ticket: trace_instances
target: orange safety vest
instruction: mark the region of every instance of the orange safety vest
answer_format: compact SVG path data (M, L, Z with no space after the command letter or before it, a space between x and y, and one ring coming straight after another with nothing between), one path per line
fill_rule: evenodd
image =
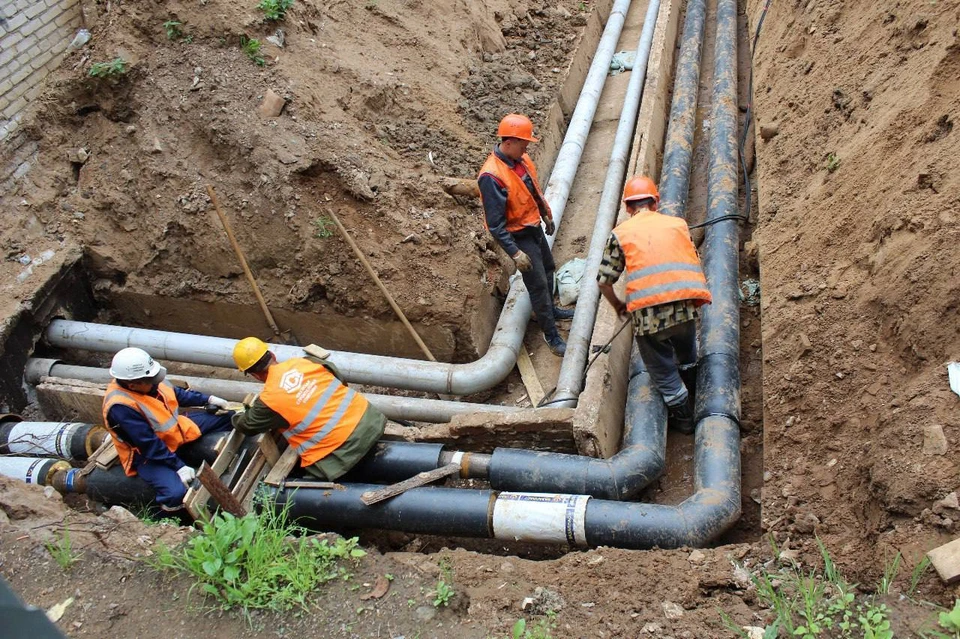
M308 466L327 456L341 446L353 432L363 416L369 404L365 397L341 383L329 370L304 358L294 358L269 367L266 383L258 398L268 407L286 420L289 426L281 431L290 446L295 448L300 456L302 466Z
M111 436L126 475L133 476L137 474L132 465L134 454L136 447L122 440L109 425L107 416L111 407L118 404L131 407L142 414L158 437L172 453L182 445L197 439L202 435L199 427L189 418L179 414L179 405L173 387L166 383L161 383L158 388L161 398L132 392L121 387L113 379L107 387L102 405L103 415L103 422Z
M492 151L481 168L478 178L486 173L494 176L504 185L507 191L506 214L506 231L511 232L521 231L524 227L539 226L541 218L540 211L537 202L530 192L526 184L519 175ZM531 177L535 188L541 200L545 201L543 194L539 186L536 169L532 160L525 152L520 161ZM486 218L484 222L486 227Z
M613 231L624 253L625 258L627 307L630 312L653 306L683 300L693 300L697 306L711 302L711 297L696 249L691 239L686 222L679 218L655 212L640 212L618 226Z

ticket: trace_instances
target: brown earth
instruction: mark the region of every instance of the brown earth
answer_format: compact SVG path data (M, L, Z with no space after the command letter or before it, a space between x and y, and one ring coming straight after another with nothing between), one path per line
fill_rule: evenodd
M374 0L361 4L297 2L284 24L288 43L260 69L237 49L238 38L271 35L254 10L221 0L204 3L97 3L92 50L70 56L42 98L27 133L40 147L32 170L0 195L5 224L0 237L7 259L85 248L101 295L120 290L249 304L249 294L204 193L208 180L216 184L272 306L387 318L378 294L337 237L319 238L316 220L335 207L390 285L408 300L412 319L451 326L462 357L473 349L462 321L500 281L501 260L483 231L475 203L454 201L436 185L439 175L471 176L484 155L497 118L508 109L526 110L539 123L584 20L580 3L515 2L480 5L439 0ZM960 105L960 2L836 3L771 3L754 56L754 106L757 122L754 217L763 312L744 309L744 379L763 382L745 389L744 453L758 449L761 392L764 463L761 527L806 568L818 565L817 535L852 581L869 590L898 551L905 559L895 590L901 589L924 552L958 536L960 512L936 503L959 488L960 399L948 389L945 363L960 359L960 194L960 154L954 125ZM59 626L72 636L342 636L508 636L523 599L540 587L557 593L555 637L730 637L716 611L722 608L740 625L761 625L769 617L735 563L754 569L772 553L763 539L694 552L596 549L541 561L517 558L492 542L487 552L373 553L358 569L363 584L388 571L397 576L389 598L365 605L347 585L319 591L316 610L301 617L257 617L251 626L234 614L201 612L179 598L187 584L163 579L134 559L157 530L132 521L124 535L102 535L112 520L74 509L38 489L1 482L0 571L29 602L45 607L76 596ZM41 543L66 523L84 535L86 559L64 575ZM415 613L438 578L441 557L451 568L458 601L427 624ZM20 282L23 265L8 260L0 271L5 318L43 274L43 265ZM110 60L121 51L134 65L116 84L85 79L90 60ZM892 599L896 636L913 636L930 615ZM930 572L921 579L917 597L944 605L960 594ZM268 87L290 99L281 118L260 119L255 110ZM169 43L159 25L175 17L193 42ZM747 0L750 40L765 3ZM76 172L66 154L80 146L92 157ZM748 249L742 276L758 265Z

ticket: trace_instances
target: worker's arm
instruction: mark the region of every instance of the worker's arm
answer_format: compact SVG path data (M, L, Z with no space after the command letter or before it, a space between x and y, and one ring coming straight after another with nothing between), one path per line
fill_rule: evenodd
M507 191L500 181L492 175L485 173L478 178L478 184L481 194L486 223L490 233L508 255L513 258L520 250L514 241L512 236L506 229L507 222L506 217Z
M119 404L111 407L107 415L108 426L124 441L137 449L141 458L147 461L168 466L174 470L178 470L185 465L159 438L153 430L144 416L134 408Z
M625 267L625 262L623 253L615 234L611 233L604 251L597 277L598 286L603 296L620 315L627 313L626 304L618 297L614 290L613 285L621 276Z
M235 429L248 436L270 431L284 429L290 426L284 418L264 404L258 397L246 411L236 413L232 418L232 424Z
M209 401L210 395L195 391L174 386L173 388L178 402L180 406L185 407L205 406Z

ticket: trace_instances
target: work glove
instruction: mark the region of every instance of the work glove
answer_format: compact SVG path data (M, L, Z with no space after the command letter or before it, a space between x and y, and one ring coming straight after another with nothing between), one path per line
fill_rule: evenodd
M196 471L191 467L186 465L177 470L177 474L180 479L185 486L189 487L191 482L196 478Z
M546 235L550 236L554 235L556 228L554 220L551 218L543 218L543 223L544 221Z
M522 251L518 251L512 258L514 261L517 268L521 272L529 272L533 267L532 263L528 255Z
M210 395L207 404L215 406L222 409L228 409L229 402L222 398L218 397L214 395Z

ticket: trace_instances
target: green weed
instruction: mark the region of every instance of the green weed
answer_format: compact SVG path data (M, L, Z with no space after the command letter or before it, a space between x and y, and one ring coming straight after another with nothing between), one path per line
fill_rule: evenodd
M911 598L915 593L924 574L931 564L929 557L924 555L911 572L910 585L906 595Z
M885 566L884 573L877 588L877 594L884 595L889 594L890 589L899 572L902 559L902 554L898 551L892 562Z
M282 20L285 16L286 11L292 6L294 0L260 0L262 1L256 6L264 12L265 19L275 21Z
M45 547L62 570L66 571L79 561L81 554L73 549L69 533L69 529L65 529L59 539L55 541L49 541L45 543Z
M324 239L332 236L334 231L335 225L329 217L325 216L320 216L313 221L313 223L316 227L315 237L319 239Z
M356 562L367 553L357 547L357 539L319 540L315 537L301 537L305 530L289 521L287 509L277 512L268 507L258 514L250 513L240 519L224 512L203 525L202 531L183 545L174 549L161 544L149 562L158 568L191 575L196 581L189 591L198 588L224 609L237 607L248 613L253 609L287 610L295 607L306 608L308 595L319 585L338 578L349 578L348 564Z
M455 592L451 585L449 584L441 577L438 581L436 587L431 593L434 598L433 603L433 607L448 606L450 601L455 594Z
M831 173L835 171L839 167L841 163L840 158L834 153L832 152L827 155L825 168Z
M181 29L182 23L174 20L163 22L163 26L168 40L174 40L182 38L184 34Z
M126 74L129 69L129 64L122 57L118 57L113 60L108 62L97 62L92 64L88 72L89 77L107 78L120 76Z
M243 51L253 62L259 66L265 66L265 60L261 54L262 44L260 40L241 36L240 43Z
M950 639L960 639L960 599L957 599L952 610L948 612L941 612L938 617L938 622L940 627L947 631L947 634L937 632L935 636L939 639L943 638Z
M517 620L511 630L511 639L552 639L552 631L556 624L555 613L549 610L546 619L540 620L534 625L528 627L526 620L522 618Z

